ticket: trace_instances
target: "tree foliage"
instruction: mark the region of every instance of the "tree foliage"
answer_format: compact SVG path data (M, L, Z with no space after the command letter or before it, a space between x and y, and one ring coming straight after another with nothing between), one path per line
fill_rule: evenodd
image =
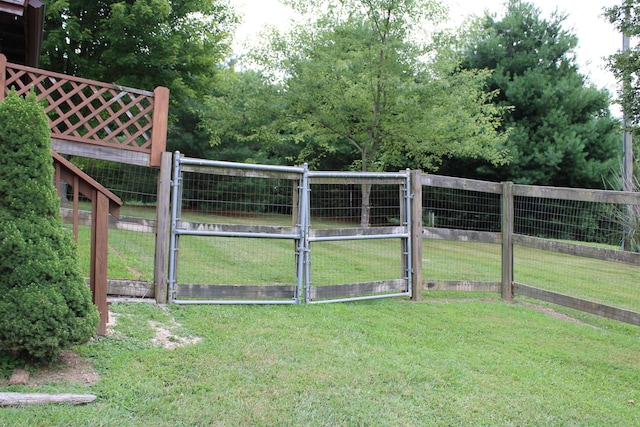
M285 126L285 109L279 86L270 84L261 72L250 69L237 72L231 63L230 66L219 70L217 79L206 104L206 119L203 123L211 138L211 155L219 160L252 163L275 164L289 164L296 161L300 150L290 139L291 135L281 133Z
M228 52L230 33L237 20L228 4L221 0L130 0L126 1L106 0L91 2L75 0L55 0L47 3L43 48L42 67L51 70L81 77L149 90L159 86L169 87L171 93L169 146L196 155L208 147L208 136L199 129L201 101L210 91L216 68Z
M640 1L634 0L624 0L621 5L606 8L605 14L609 21L622 33L630 37L631 42L628 50L621 50L609 57L609 66L620 84L619 100L631 125L637 129L640 124L640 47L637 42L640 37Z
M459 70L459 60L441 45L442 52L434 59L436 43L420 43L418 37L426 26L433 25L445 17L439 3L425 0L403 0L390 2L382 0L347 0L316 2L289 2L299 10L313 15L313 20L285 35L274 33L270 39L270 47L259 60L270 70L275 81L281 82L286 116L286 130L279 133L293 136L296 143L303 145L301 160L312 160L310 156L323 156L337 151L350 152L344 146L348 144L358 157L350 159L353 167L363 171L390 169L409 166L435 170L443 157L458 154L484 158L500 164L506 158L494 146L504 137L497 129L499 108L489 102L492 96L483 89L486 72Z
M494 101L498 105L513 108L505 111L503 126L512 129L504 148L508 149L512 160L508 165L493 165L482 162L462 162L455 165L448 165L447 170L453 173L502 181L511 180L519 183L564 186L602 187L604 178L618 162L619 142L619 123L610 116L608 93L587 83L577 68L574 53L578 38L562 27L565 16L556 12L549 20L541 18L539 10L531 4L517 0L510 0L506 6L506 13L500 20L488 13L483 17L464 52L465 57L464 66L470 69L494 69L488 80L489 88L500 92Z
M296 144L300 150L289 150L289 154L298 153L295 163L308 162L314 167L331 163L331 169L351 168L363 171L376 171L412 167L436 170L442 158L456 154L483 158L496 163L505 162L505 155L495 147L505 137L498 129L500 108L490 102L493 95L484 90L486 71L460 69L459 60L445 44L439 45L433 40L426 44L419 40L427 33L424 29L444 19L443 7L433 0L327 0L318 2L292 1L287 2L310 19L287 34L271 33L268 46L253 56L261 67L263 83L273 88L261 92L268 95L269 105L259 110L268 121L245 120L257 104L253 99L245 98L249 102L227 104L223 96L214 96L209 103L213 111L227 117L230 112L236 119L231 129L244 141L254 140L278 149ZM361 226L368 226L370 186L362 185ZM241 117L243 122L240 128L237 120ZM436 46L442 50L436 55Z
M72 345L85 342L95 333L98 322L98 312L91 300L91 294L80 273L75 245L68 230L64 230L59 212L59 202L53 183L53 168L50 154L49 123L42 107L38 105L35 95L31 93L25 100L12 91L0 105L0 172L3 178L0 183L0 303L0 349L14 351L38 358L55 358L59 351Z

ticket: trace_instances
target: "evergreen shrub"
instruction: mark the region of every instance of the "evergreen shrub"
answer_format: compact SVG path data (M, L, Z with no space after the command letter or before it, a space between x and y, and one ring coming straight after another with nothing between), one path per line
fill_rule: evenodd
M0 212L0 349L39 359L55 359L60 351L72 345L85 342L95 334L99 319L98 311L92 302L91 293L80 272L75 244L69 230L65 230L59 212L59 202L53 182L54 173L50 151L50 132L47 116L32 92L24 99L12 91L0 105Z

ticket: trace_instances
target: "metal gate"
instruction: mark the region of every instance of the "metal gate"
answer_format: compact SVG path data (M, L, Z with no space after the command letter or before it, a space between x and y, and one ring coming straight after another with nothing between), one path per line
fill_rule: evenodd
M310 202L309 210L312 214L308 236L309 246L305 283L305 302L310 303L319 303L360 300L400 296L411 296L411 266L410 174L408 170L402 173L322 172L309 172ZM371 262L364 263L365 267L358 265L358 261L368 257L380 257L381 263L373 263L376 271L372 272ZM349 216L343 212L355 211L355 216L348 222ZM316 196L319 193L329 193L329 197ZM318 266L323 257L330 260ZM396 261L396 265L389 265L389 259ZM389 250L396 254L389 257ZM365 210L369 211L363 219Z
M359 173L309 172L307 167L289 167L235 163L189 158L174 154L168 287L170 302L181 304L285 304L334 302L411 295L411 237L409 173ZM371 223L363 227L349 219L345 212L365 212L364 194L382 196L384 202L367 204L366 213ZM376 271L343 261L351 259L355 264L364 257L383 256L384 260ZM321 199L327 190L331 199ZM346 272L328 277L327 272L336 273Z

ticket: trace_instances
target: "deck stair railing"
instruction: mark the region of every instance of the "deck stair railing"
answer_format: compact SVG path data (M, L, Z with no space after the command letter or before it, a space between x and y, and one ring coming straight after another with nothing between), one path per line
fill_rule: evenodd
M52 143L52 148L60 154L77 155L146 166L160 166L161 153L165 151L168 114L169 89L159 86L152 92L140 90L48 71L7 62L6 57L0 53L0 102L13 87L20 95L33 89L39 99L45 101L45 110L50 120Z

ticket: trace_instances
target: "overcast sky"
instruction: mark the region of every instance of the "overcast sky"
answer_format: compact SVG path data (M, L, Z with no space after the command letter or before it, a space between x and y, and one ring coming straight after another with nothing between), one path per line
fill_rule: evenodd
M621 3L623 0L565 0L561 2L552 0L529 0L542 10L542 16L548 18L555 9L569 14L564 26L578 36L579 44L576 53L581 73L600 88L606 88L614 94L616 88L615 80L610 72L605 69L606 62L604 58L622 47L622 37L602 16L603 8ZM267 24L274 25L282 29L295 17L292 11L277 0L229 0L242 17L243 23L238 30L234 46L239 51L248 43L255 39L255 35ZM443 0L450 7L450 18L452 27L457 26L468 15L481 15L485 9L500 16L504 13L504 0Z

